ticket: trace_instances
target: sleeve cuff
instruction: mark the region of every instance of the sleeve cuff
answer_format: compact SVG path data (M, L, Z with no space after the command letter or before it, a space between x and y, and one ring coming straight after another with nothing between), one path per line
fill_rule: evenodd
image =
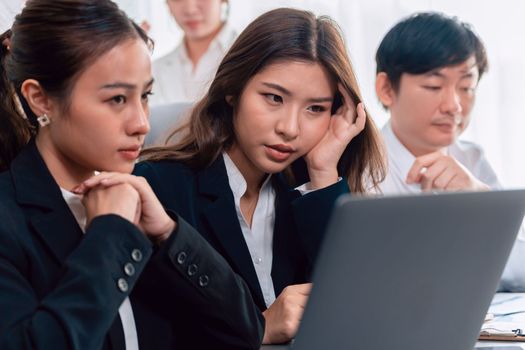
M295 188L295 190L299 191L301 195L305 195L312 192L320 190L322 190L322 188L316 189L311 189L311 182L307 182L307 183ZM340 182L342 179L342 177L339 177L336 183Z

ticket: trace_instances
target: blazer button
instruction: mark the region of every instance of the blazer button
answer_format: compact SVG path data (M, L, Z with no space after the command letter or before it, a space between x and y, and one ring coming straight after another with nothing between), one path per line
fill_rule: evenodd
M135 268L132 263L126 263L124 266L124 271L126 275L131 277L132 276L135 274Z
M179 265L183 265L185 262L187 258L187 253L183 251L182 251L178 253L177 258L177 262Z
M142 252L138 249L133 249L131 253L131 255L132 259L136 262L138 262L142 261L143 257Z
M194 276L196 274L198 270L198 266L196 264L192 264L188 266L187 273L190 276Z
M206 287L209 283L209 277L206 275L203 275L199 276L199 285L202 287Z
M125 293L126 292L127 292L129 287L127 281L123 278L119 278L117 282L117 285L120 291Z

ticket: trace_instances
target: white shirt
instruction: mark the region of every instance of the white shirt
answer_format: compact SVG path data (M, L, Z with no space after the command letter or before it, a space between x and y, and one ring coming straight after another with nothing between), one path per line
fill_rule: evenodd
M270 180L271 174L266 178L260 190L258 199L252 219L252 227L248 225L240 209L240 200L247 190L247 184L242 174L227 153L223 152L223 157L227 173L230 188L233 193L236 211L243 235L250 253L267 308L275 301L276 297L273 282L271 275L273 256L273 236L275 220L275 204L276 194ZM302 196L317 190L311 188L310 181L296 188ZM339 182L343 178L338 178Z
M188 55L186 47L183 41L173 51L153 62L152 70L154 79L153 94L150 99L150 104L155 105L188 102L192 103L203 97L213 79L220 62L227 51L233 43L237 35L235 31L225 23L221 30L210 44L207 50L195 67Z
M119 315L121 319L125 341L125 350L139 350L137 332L131 303L130 302L129 297L127 297L120 306L119 311ZM73 193L61 188L61 191L64 199L68 205L83 232L85 233L86 223L86 215L85 208L81 201L81 197Z
M266 306L268 307L276 300L273 282L271 274L273 255L273 235L275 219L275 202L276 194L270 180L271 174L266 178L259 192L259 195L252 219L252 227L249 226L242 213L240 207L240 199L246 192L247 188L247 184L243 176L231 159L226 153L223 153L224 162L225 164L230 187L233 193L236 211L243 235L249 250L262 292Z
M384 181L379 186L384 195L410 193L414 194L420 193L421 189L419 184L406 184L406 180L408 173L416 158L399 140L395 135L391 127L391 123L389 122L382 128L382 133L387 151L388 155L388 172ZM465 141L458 141L448 147L446 152L458 161L479 180L488 185L493 190L503 189L494 171L484 156L482 148L474 143ZM504 271L501 282L501 289L511 291L525 291L525 230L522 225L515 244Z
M386 178L380 185L381 192L385 194L414 193L420 193L421 189L419 184L406 184L406 179L409 171L416 159L416 158L397 138L392 130L390 121L381 129L388 155L388 172ZM486 159L480 146L468 141L458 141L450 145L446 150L447 154L453 157L469 170L476 178L486 184L492 189L501 189L502 187L494 171Z

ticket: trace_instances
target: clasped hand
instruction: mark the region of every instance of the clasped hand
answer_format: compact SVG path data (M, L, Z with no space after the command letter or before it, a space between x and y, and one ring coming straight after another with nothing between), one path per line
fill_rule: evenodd
M107 214L116 214L121 216L133 223L145 234L153 240L157 242L162 241L168 238L176 227L176 223L169 217L146 180L142 177L127 174L111 172L102 172L85 181L74 189L73 192L83 195L83 202L86 208L87 218L88 223L96 216Z

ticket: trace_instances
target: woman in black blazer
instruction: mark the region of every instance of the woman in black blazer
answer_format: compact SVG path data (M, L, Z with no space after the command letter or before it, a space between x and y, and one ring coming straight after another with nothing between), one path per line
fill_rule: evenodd
M164 210L145 181L130 175L148 128L148 97L152 86L149 37L109 0L40 0L28 2L10 30L0 36L0 99L1 141L0 166L6 169L0 176L0 349L186 349L203 348L226 349L258 349L262 338L263 320L244 281L232 271L227 262L190 226L176 214ZM99 185L87 186L101 176L107 178ZM95 170L105 171L93 177ZM89 178L86 186L78 186Z
M382 179L383 165L377 130L363 108L355 78L338 28L328 17L317 18L309 12L290 9L278 9L262 15L248 26L233 45L221 63L208 93L194 108L188 124L174 132L175 144L144 151L146 161L136 167L135 174L145 177L164 206L176 211L201 233L245 280L266 321L264 343L286 342L295 335L310 288L309 282L313 264L333 203L340 194L349 191L364 192L366 182L374 186ZM308 178L309 182L296 189L297 179ZM306 169L292 172L289 167L294 161L303 162L294 169Z

